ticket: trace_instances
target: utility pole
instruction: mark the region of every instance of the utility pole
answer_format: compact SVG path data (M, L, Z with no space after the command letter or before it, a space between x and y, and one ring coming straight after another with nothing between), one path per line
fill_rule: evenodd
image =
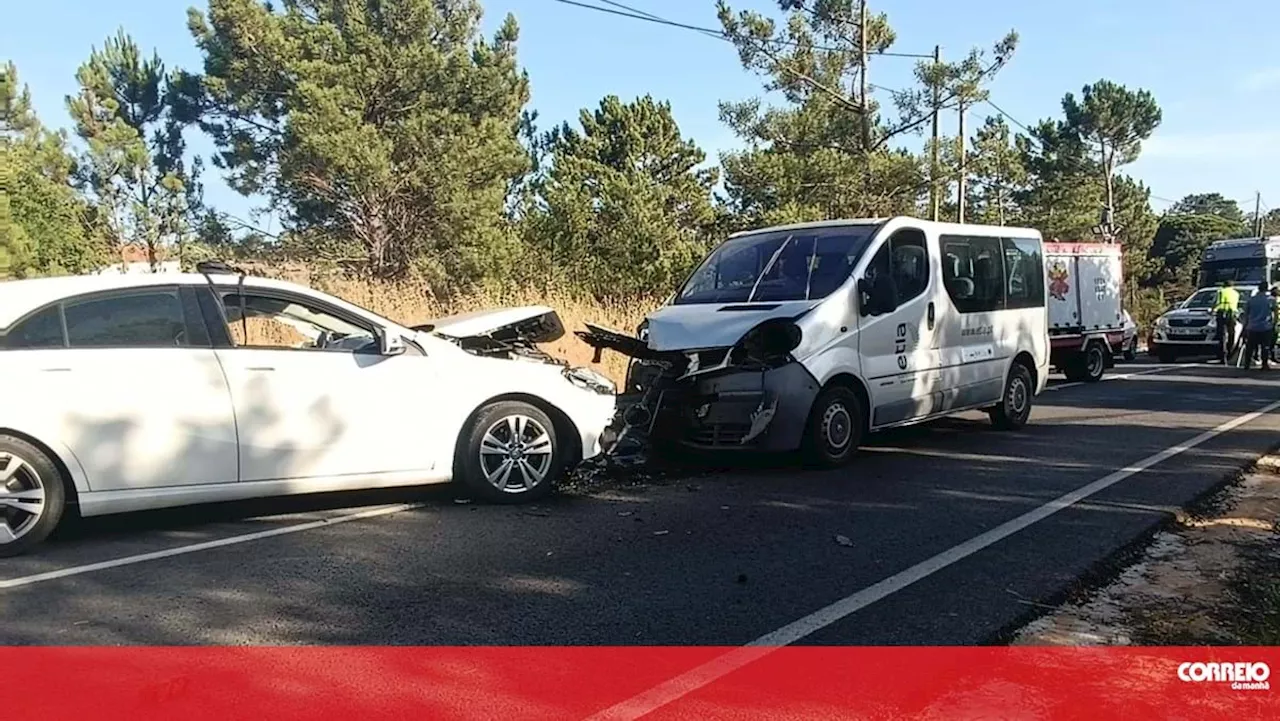
M1255 236L1261 238L1263 233L1263 223L1260 209L1261 201L1260 191L1255 192Z
M868 66L868 56L867 52L868 42L868 15L867 0L861 0L860 5L860 11L858 28L859 38L859 100L861 115L861 128L863 148L863 153L869 153L871 142L869 104L867 92L868 84L867 74Z
M958 152L958 169L959 173L957 203L957 223L965 223L965 204L967 171L966 162L965 99L960 97L958 104L959 123Z
M935 82L932 95L932 137L930 183L931 220L938 221L940 217L939 157L940 134L939 117L940 92L938 84ZM935 73L940 66L940 46L935 45L933 58Z

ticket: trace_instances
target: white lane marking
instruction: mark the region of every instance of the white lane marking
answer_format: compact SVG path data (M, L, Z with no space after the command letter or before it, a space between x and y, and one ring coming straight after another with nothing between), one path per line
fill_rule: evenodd
M1121 380L1143 375L1152 374L1169 370L1179 367L1175 365L1169 365L1118 375L1104 375L1098 382L1117 380ZM1092 385L1089 383L1081 381L1075 381L1046 387L1045 391L1055 391L1085 385Z
M381 507L290 526L240 535L184 546L67 568L10 579L0 580L0 591L42 582L181 555L283 535L321 528L347 522L392 514L422 507L421 502Z
M1280 400L1258 410L1230 420L1183 443L1166 449L1090 483L831 604L774 631L594 715L588 719L633 720L652 712L771 653L779 647L789 645L972 555L1115 484L1275 410L1280 407Z

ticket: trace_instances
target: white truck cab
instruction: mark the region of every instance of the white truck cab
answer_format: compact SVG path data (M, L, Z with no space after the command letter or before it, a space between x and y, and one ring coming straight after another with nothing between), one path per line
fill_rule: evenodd
M931 222L908 217L790 224L735 234L712 251L664 306L649 314L635 337L593 325L578 336L598 349L613 349L634 358L619 406L623 436L641 434L698 449L804 450L812 462L833 467L850 459L867 432L925 421L966 410L985 409L999 427L1016 428L1028 422L1033 398L1043 390L1050 368L1043 240L1034 229Z

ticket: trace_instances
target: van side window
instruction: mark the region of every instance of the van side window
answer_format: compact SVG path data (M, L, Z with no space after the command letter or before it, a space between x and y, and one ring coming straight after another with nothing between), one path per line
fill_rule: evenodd
M1000 239L987 237L941 236L944 285L955 307L962 313L988 312L1002 309L1005 303L1004 258Z
M1045 299L1043 259L1040 242L1034 239L1020 238L1004 238L1002 241L1005 259L1005 280L1008 309L1018 309L1043 307Z
M889 243L891 256L890 271L897 288L899 304L904 304L924 293L929 284L929 260L925 235L920 230L906 229L897 232L890 239Z

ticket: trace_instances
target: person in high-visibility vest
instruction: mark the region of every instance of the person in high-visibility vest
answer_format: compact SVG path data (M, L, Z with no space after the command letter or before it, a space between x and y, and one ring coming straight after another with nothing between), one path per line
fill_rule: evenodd
M1216 322L1218 346L1218 360L1225 363L1234 350L1236 343L1236 321L1239 310L1239 292L1234 288L1231 279L1222 282L1218 292L1214 308L1216 315Z

